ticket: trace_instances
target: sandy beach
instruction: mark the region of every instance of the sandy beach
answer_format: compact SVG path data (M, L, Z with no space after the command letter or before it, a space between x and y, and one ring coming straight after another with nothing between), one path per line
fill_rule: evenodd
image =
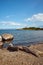
M17 51L11 52L8 50L4 48L2 49L0 49L0 65L43 65L43 54L41 55L39 56L41 57L37 57L30 53L28 53L24 51L19 50ZM36 44L34 45L30 45L30 47L28 48L35 49L36 49L42 52L43 52L43 44Z

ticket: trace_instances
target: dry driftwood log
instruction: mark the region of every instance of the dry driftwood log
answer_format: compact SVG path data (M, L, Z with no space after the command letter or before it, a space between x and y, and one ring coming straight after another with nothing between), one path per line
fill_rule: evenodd
M38 51L35 49L31 49L27 47L23 47L23 51L28 52L26 53L31 53L33 55L37 57L39 56Z
M12 51L16 51L20 50L25 52L28 53L29 53L37 57L39 57L43 55L43 52L40 51L36 49L27 47L25 46L9 46L7 49L7 50Z
M24 46L22 50L28 53L30 53L35 56L38 57L43 56L43 52L33 48L34 49L26 47L25 47Z

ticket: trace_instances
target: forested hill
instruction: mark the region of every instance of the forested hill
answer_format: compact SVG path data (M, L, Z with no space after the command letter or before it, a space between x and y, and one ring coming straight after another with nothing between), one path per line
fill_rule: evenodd
M43 28L33 27L27 27L29 28L26 27L24 28L19 29L22 30L43 30Z

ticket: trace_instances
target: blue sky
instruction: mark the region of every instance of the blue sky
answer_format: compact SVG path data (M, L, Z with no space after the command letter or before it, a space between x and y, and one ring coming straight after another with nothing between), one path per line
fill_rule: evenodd
M33 26L38 27L43 27L43 0L0 0L0 29L12 29L13 27L13 29L17 28L28 27L35 27Z

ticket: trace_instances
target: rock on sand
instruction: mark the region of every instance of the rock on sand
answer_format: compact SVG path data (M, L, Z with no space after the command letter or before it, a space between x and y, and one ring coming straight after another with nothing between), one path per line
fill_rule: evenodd
M7 41L8 40L12 40L13 39L13 35L12 34L8 34L6 33L2 35L3 40Z
M3 48L3 42L0 42L0 49Z

